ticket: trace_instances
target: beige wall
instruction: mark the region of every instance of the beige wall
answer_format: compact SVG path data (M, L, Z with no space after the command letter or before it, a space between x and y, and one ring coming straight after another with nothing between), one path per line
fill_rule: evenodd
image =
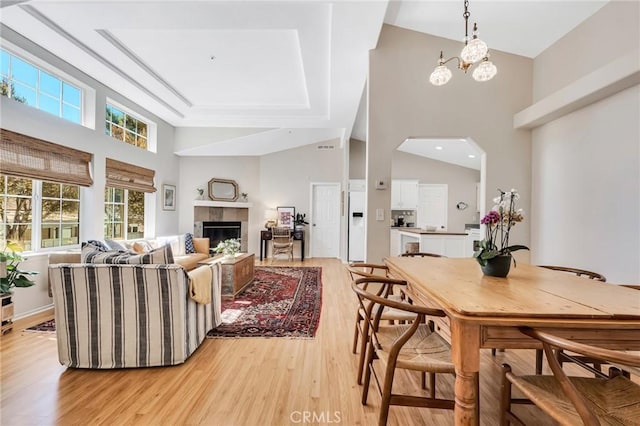
M180 232L187 232L193 229L193 201L197 196L197 188L205 188L208 181L213 177L237 180L241 192L248 192L249 201L254 205L250 210L249 223L249 252L259 254L259 231L264 228L266 210L280 206L294 206L297 212L304 213L310 218L310 183L315 182L331 182L342 183L343 169L343 150L339 148L339 141L335 140L333 144L337 148L332 150L318 150L317 145L327 145L327 143L315 144L257 157L180 157L180 177L181 187L179 191L180 206L190 206L180 212ZM308 226L307 229L307 256L309 252ZM296 245L295 254L299 253L299 249Z
M534 64L533 87L533 98L537 101L551 94L604 65L630 52L634 52L640 63L640 50L638 46L640 38L640 1L624 1L612 0L597 12L535 58Z
M476 210L476 182L480 182L480 171L443 162L399 151L394 151L392 162L392 179L418 179L419 183L430 184L448 184L448 213L447 224L449 232L464 232L464 224L480 222ZM464 210L459 210L454 206L461 201L467 203L469 207Z
M449 55L457 54L462 48L462 43L385 25L382 31L378 47L370 52L370 72L368 88L368 134L367 167L369 220L367 224L368 241L367 260L375 262L388 255L389 240L388 221L390 190L376 191L373 186L376 179L390 180L392 171L391 160L396 147L409 137L471 137L487 154L486 192L485 203L491 208L490 200L496 195L496 188L517 188L522 194L522 207L528 212L530 207L530 131L513 129L513 115L531 104L532 61L526 58L497 51L492 51L492 59L498 68L498 76L489 82L479 83L455 68L453 78L446 86L436 87L429 84L428 77L435 65L441 48ZM529 222L514 229L512 241L522 244L529 244ZM374 221L375 211L380 208L386 210L385 221Z
M637 284L640 280L640 136L640 86L636 85L534 129L532 133L532 187L532 261L536 263L548 263L585 268L605 274L609 282ZM535 76L537 97L544 96L624 55L630 54L637 55L640 63L640 4L636 2L622 2L614 1L604 7L592 17L535 59ZM595 47L597 54L589 55L584 53Z

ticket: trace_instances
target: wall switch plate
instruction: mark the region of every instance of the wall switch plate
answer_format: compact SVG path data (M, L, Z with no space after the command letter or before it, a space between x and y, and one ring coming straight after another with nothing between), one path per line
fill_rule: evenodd
M383 190L387 188L386 182L383 180L376 180L375 184L375 188L378 190Z
M384 209L379 208L377 209L376 210L376 220L379 221L383 221L384 219Z

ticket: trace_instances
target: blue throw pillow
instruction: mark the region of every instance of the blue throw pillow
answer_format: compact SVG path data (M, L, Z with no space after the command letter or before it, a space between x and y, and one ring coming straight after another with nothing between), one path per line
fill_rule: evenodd
M85 247L85 245L91 245L103 251L107 251L111 249L107 245L101 241L97 240L89 240L86 242L82 242L81 247Z
M187 254L196 253L196 251L193 242L193 236L191 233L187 233L186 235L185 233L185 253Z
M119 243L113 240L105 239L105 242L108 247L110 250L114 250L127 251L127 248L122 245Z

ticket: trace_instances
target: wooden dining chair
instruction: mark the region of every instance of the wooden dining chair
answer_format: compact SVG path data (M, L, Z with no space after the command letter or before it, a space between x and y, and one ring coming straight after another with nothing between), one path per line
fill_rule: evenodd
M581 354L589 358L598 359L603 363L610 363L635 368L640 367L640 356L633 354L579 343L552 335L542 331L529 328L521 328L522 333L541 341L553 375L518 376L514 374L508 364L502 365L502 390L500 408L502 426L512 423L523 425L522 421L512 410L512 404L534 404L562 425L598 425L602 424L621 425L637 424L640 417L640 385L619 374L606 375L600 371L598 377L567 377L557 359L557 351L563 350ZM512 399L512 385L524 394L525 398Z
M438 254L433 253L421 252L407 252L401 254L401 257L446 257L446 256Z
M547 269L573 274L577 276L603 282L606 282L606 278L602 275L595 272L582 269L561 266L539 265L541 267ZM580 356L572 356L564 353L564 351L558 351L558 360L561 366L565 362L570 362L577 363L584 367L589 364L594 364L594 368L601 370L600 364L596 361L590 360ZM536 349L536 361L535 368L536 374L542 374L544 354L542 349ZM491 349L493 357L496 353L496 349Z
M576 268L560 266L540 265L540 267L547 269L573 274L579 277L585 278L602 282L606 282L606 279L604 275L592 271ZM593 367L601 372L601 363L596 360L589 359L586 357L578 355L570 355L561 350L557 352L558 356L558 361L561 366L566 362L575 363L589 370L591 369L589 365L593 363ZM541 374L542 370L543 358L544 358L542 349L536 349L536 374Z
M365 313L365 319L371 331L367 346L367 355L362 400L363 405L367 405L368 391L372 376L381 395L381 403L378 426L386 425L391 405L448 409L453 409L455 404L454 400L436 398L436 382L435 377L437 373L455 374L454 366L451 360L450 345L424 322L427 317L442 317L446 314L441 310L410 304L406 302L388 299L395 287L406 287L406 282L382 277L378 278L371 277L356 279L351 285L358 298L361 308ZM404 369L430 374L429 397L393 393L393 381L397 369ZM399 324L385 325L382 321L384 309L394 309L415 315L415 320L410 324ZM374 367L375 360L381 364L379 378Z
M366 347L369 337L369 324L365 319L366 313L358 304L356 311L356 318L352 349L353 354L357 353L358 341L360 344L357 383L362 384L364 369ZM350 275L352 282L360 278L389 278L389 268L385 265L366 263L351 263L347 269ZM412 313L398 310L391 308L383 310L382 317L383 320L393 322L410 322L416 319L416 315ZM390 294L389 299L400 301L405 297L401 294Z

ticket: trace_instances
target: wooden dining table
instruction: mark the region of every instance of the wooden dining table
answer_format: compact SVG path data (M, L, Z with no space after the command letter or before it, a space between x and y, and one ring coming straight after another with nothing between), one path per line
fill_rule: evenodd
M474 258L390 257L384 260L394 277L405 280L415 303L442 309L448 316L436 321L437 330L450 341L453 361L455 368L455 405L454 416L456 425L479 425L478 390L481 348L541 348L539 342L521 333L517 327L529 326L577 341L620 350L640 350L640 291L620 286L595 281L565 273L522 263L512 268L507 278L485 277Z

